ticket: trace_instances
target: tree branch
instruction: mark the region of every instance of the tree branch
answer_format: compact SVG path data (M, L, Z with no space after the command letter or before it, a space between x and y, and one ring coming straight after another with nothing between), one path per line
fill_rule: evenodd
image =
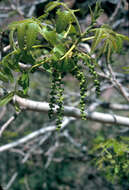
M52 126L44 128L43 128L37 131L33 132L30 134L14 142L4 145L0 147L0 152L2 152L8 150L17 146L23 144L32 139L47 132L53 131L56 130L56 126Z
M107 113L93 112L88 112L87 115L87 119L104 123L114 124L121 125L129 126L129 119L128 117L120 116L112 114ZM19 97L20 96L15 95L13 99L14 103L16 102L22 109L26 109L29 110L42 112L47 113L49 110L49 103L45 102L40 102L27 99ZM80 110L78 108L65 106L64 109L64 115L66 116L78 118L81 118ZM55 111L56 113L56 110L57 106L56 106Z
M34 132L33 132L30 134L18 140L17 140L14 142L1 146L0 147L0 152L2 152L13 148L20 145L25 143L37 137L46 133L47 133L51 132L56 131L56 126L54 125L52 126L44 127ZM66 118L68 117L64 118L64 120L63 120L61 129L64 129L69 123L69 122L73 120L73 118ZM43 142L43 138L42 140L39 144L39 147ZM24 158L22 162L25 162Z

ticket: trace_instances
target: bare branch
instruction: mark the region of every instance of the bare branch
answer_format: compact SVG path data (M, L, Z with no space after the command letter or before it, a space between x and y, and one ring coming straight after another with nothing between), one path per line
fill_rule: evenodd
M15 172L8 183L4 189L4 190L8 190L11 186L15 180L18 174L19 173Z
M122 95L125 99L125 100L129 102L129 95L118 81L116 78L114 73L110 64L108 64L108 68L110 73L112 77L112 82L114 82L116 87L117 87Z
M43 128L28 135L14 142L4 145L0 147L0 152L2 152L8 150L17 146L23 144L32 139L38 136L48 132L56 130L56 126L52 126L44 128Z
M115 10L111 16L109 20L109 22L113 21L117 14L120 8L121 4L121 0L119 0L119 1L115 9Z
M56 130L56 126L51 126L42 128L41 129L31 133L31 134L28 135L14 142L1 146L0 147L0 152L2 152L10 149L25 143L37 137L46 133L52 132ZM63 130L65 126L66 127L69 123L69 122L73 120L73 118L67 118L65 117L63 122L62 124L62 128ZM40 145L45 141L40 141L39 145Z
M2 119L5 114L7 109L6 109L5 105L2 109L2 111L0 113L0 121Z
M20 112L18 113L16 113L7 120L9 121L5 121L7 122L1 127L0 132L0 136L1 138L2 134L4 131L10 124L11 123L15 120L17 116Z

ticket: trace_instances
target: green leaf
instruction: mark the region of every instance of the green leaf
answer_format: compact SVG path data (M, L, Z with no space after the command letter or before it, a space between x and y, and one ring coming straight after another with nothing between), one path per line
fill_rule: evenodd
M73 68L74 70L75 63L73 59L71 58L66 57L63 61L62 59L61 70L63 72L67 72L72 70Z
M100 4L101 4L98 0L96 3L96 5L94 11L92 11L91 7L89 7L90 11L91 19L91 24L94 24L99 16L103 13L103 8L102 10Z
M51 2L46 5L45 10L47 12L51 11L58 6L62 5L60 4L62 3L55 1L57 2Z
M12 83L14 80L13 74L12 73L9 67L4 65L3 67L3 71L4 73Z
M8 82L8 78L1 70L0 73L0 80L2 80L4 82Z
M9 38L11 47L14 49L16 48L13 35L14 35L14 29L10 31Z
M33 65L35 62L35 60L31 52L32 51L22 50L20 56L20 61L24 63L28 64L28 63Z
M27 49L30 49L32 46L33 45L35 44L38 33L40 30L40 28L38 24L36 23L30 23L27 25L26 38Z
M14 92L12 92L8 94L1 98L0 99L0 106L2 106L6 104L11 101L14 95Z
M15 91L15 94L21 97L26 98L29 96L25 94L24 93L22 90L17 90L19 91ZM17 104L16 106L18 106ZM15 104L16 104L16 103L15 102Z
M51 43L51 45L55 46L58 42L58 37L55 31L50 31L46 28L48 27L44 27L40 33L41 33L46 40L50 43Z
M24 22L23 24L19 24L17 28L17 32L18 40L19 48L22 49L24 48L25 35L26 31L26 25Z
M104 53L107 53L107 59L108 63L110 60L110 56L111 58L112 53L117 52L118 54L121 50L123 45L123 40L129 40L129 38L123 35L121 35L115 32L107 25L103 25L103 26L100 27L102 28L96 28L91 30L91 32L95 32L95 36L92 44L91 51L93 52L96 48L99 43L102 42L101 48L99 50L99 56Z
M123 39L121 37L117 36L116 45L117 43L117 52L120 53L122 49L123 45Z
M23 24L27 23L25 24L33 22L33 19L24 19L26 20L16 21L15 21L8 25L8 27L10 30L14 30L18 28L17 27L21 24Z
M25 96L26 95L29 87L29 76L27 72L24 72L20 77L18 81L18 84L23 88L23 92Z
M121 39L129 41L129 37L126 36L118 33L116 33L116 36L120 37Z
M103 30L99 29L101 30L96 30L95 37L92 44L91 49L92 54L93 52L96 48L99 43L100 43L103 38L102 33L103 35Z
M65 30L67 26L71 24L74 20L73 16L69 11L65 10L66 11L61 11L59 8L57 11L56 27L56 31L59 33L60 33Z
M76 34L77 32L74 26L72 25L70 25L69 35L70 34Z
M21 54L21 50L20 49L16 49L18 50L14 52L10 57L9 63L8 64L10 68L14 71L19 72L20 70L19 62Z
M66 53L66 49L64 45L63 44L59 44L57 45L53 48L54 55L55 54L59 55L58 56L58 58L59 58L65 54Z
M119 172L119 168L116 166L114 169L115 174L118 174Z

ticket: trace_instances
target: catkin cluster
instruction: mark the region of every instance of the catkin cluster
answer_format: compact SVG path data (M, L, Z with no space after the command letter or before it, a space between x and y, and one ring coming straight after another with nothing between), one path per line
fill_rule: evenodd
M79 81L80 87L80 108L81 116L83 120L86 120L86 115L84 109L85 111L85 100L87 93L86 95L87 89L87 83L86 78L84 74L80 69L80 67L76 65L71 73L72 73L73 76Z
M49 102L50 109L48 114L50 119L54 118L54 113L55 105L57 105L58 106L56 110L57 119L56 122L57 129L60 129L61 127L61 125L63 117L63 113L64 109L63 104L63 90L64 92L62 77L63 79L63 73L61 73L52 68L51 71L52 69L51 76L51 83L50 100L50 104Z
M63 102L63 90L64 92L63 83L63 78L65 73L58 69L53 65L52 67L51 65L51 84L50 99L50 103L49 118L55 118L55 113L56 115L56 123L57 129L60 129L61 127L63 116L64 109ZM69 72L79 81L80 89L80 104L79 109L80 107L81 116L83 120L86 120L85 105L87 93L87 79L83 71L82 70L81 66L79 66L75 58L74 62L75 64L72 70L71 68ZM96 89L96 96L98 97L100 94L100 82L99 82L97 73L95 70L95 66L93 60L85 60L83 59L85 66L89 68L89 72L91 75L93 79L94 85ZM55 105L57 105L56 111L55 109ZM53 112L57 111L56 112L56 113Z
M89 69L89 72L93 78L94 85L96 89L96 96L98 97L100 94L100 81L99 83L97 72L95 70L95 66L94 62L91 62L94 60L87 60L85 63L85 65L87 65Z

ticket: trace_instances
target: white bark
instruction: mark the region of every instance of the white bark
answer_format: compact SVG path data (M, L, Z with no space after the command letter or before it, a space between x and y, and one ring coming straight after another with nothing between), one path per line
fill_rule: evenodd
M87 119L104 123L115 124L129 126L129 117L119 116L114 114L106 113L94 112L90 112L92 113L86 113L87 115ZM15 95L13 101L18 103L21 108L24 109L35 111L36 111L47 113L49 110L49 103L45 102L40 102L27 99L19 97L20 96ZM65 106L64 109L64 115L66 116L78 118L81 118L80 110L78 108ZM55 107L55 111L56 113L56 109Z
M0 147L0 152L2 152L8 150L17 146L25 143L30 140L32 140L32 139L37 137L37 136L45 134L43 133L47 133L47 132L56 130L56 126L52 126L44 128L43 128L37 131L33 132L30 134L14 142L4 145Z

